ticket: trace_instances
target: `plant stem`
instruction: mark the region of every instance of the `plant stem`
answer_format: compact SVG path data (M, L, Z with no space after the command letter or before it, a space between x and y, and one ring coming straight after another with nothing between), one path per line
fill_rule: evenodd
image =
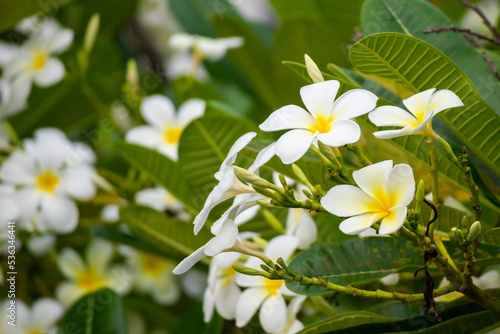
M360 163L366 166L373 164L366 156L362 151L360 147L356 144L348 144L344 146L350 151L354 153L358 158Z

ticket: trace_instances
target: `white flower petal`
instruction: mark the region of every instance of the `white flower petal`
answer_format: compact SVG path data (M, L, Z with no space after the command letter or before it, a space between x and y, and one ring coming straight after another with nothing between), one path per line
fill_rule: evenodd
M86 291L82 290L77 284L68 282L63 282L57 286L56 291L56 297L64 306L68 307L86 293Z
M54 300L47 298L41 298L36 300L32 306L32 319L30 320L33 327L37 327L44 330L48 330L56 326L58 320L62 317L64 310L61 304Z
M17 203L16 202L13 198L4 198L0 197L0 226L7 226L8 221L12 221L17 220L20 214L20 208L19 208Z
M43 196L41 202L41 217L40 217L50 230L60 233L67 233L71 232L76 228L78 221L78 208L72 200L62 196Z
M266 299L260 308L259 317L260 322L264 330L269 333L273 333L281 331L285 328L286 322L287 310L285 300L279 293Z
M119 205L111 204L104 206L100 214L100 219L104 222L109 223L118 222L120 218L119 215L119 209L120 209Z
M114 248L112 243L103 239L93 239L86 249L86 259L89 267L99 274L104 276L108 269L108 266L111 260L114 255Z
M56 33L53 37L50 42L47 46L48 51L51 53L57 54L61 53L67 49L71 44L73 40L74 34L72 30L70 29L62 29Z
M395 206L389 210L390 215L383 218L380 224L379 234L384 235L393 233L399 230L404 223L406 218L407 208L406 206Z
M203 301L204 323L209 323L212 319L215 307L215 303L216 299L215 300L215 295L209 287L207 287L204 294Z
M209 256L213 256L220 253L225 250L231 248L237 240L238 232L238 228L234 222L230 220L226 220L218 234L207 243L205 251L205 254Z
M395 205L401 206L405 206L409 205L412 200L414 196L415 190L415 183L414 179L413 172L410 166L406 164L398 164L393 167L389 174L387 182L387 195L389 203L396 203Z
M368 114L370 121L374 124L379 127L386 126L403 126L401 127L411 126L413 127L418 121L412 114L398 107L394 106L382 106L377 108L373 111Z
M241 290L234 282L230 282L232 283L227 284L222 288L217 291L216 302L216 307L218 312L223 318L227 320L231 320L235 318L236 312L236 306L239 299L241 295Z
M354 235L359 233L363 231L368 228L376 222L382 217L381 214L375 213L366 213L361 215L356 216L346 219L339 225L339 229L344 233L350 235Z
M347 217L362 214L371 211L379 206L376 200L357 187L350 185L339 185L330 189L325 196L322 197L321 202L322 206L329 212L334 215L341 217Z
M173 273L177 275L183 274L193 267L196 263L206 256L204 250L205 252L206 245L204 245L183 260L174 268Z
M383 139L390 139L394 138L408 135L413 131L414 127L410 126L405 127L405 128L397 130L386 130L375 132L373 134L376 138Z
M62 250L57 259L57 262L59 269L65 277L66 277L70 280L76 281L79 277L80 273L86 270L86 267L82 259L78 253L74 250L70 248L66 248Z
M301 158L309 149L315 137L314 133L308 130L299 129L295 129L288 132L281 136L277 142L276 147L276 155L281 159L284 164L290 164L295 162Z
M160 212L166 210L167 197L169 195L165 188L161 187L151 188L145 189L140 191L135 194L135 199L136 203L146 206L150 207Z
M299 239L299 244L297 247L300 249L304 249L310 246L314 242L316 241L317 235L317 227L313 219L305 210L301 209L289 209L287 220L286 229L288 235L293 235Z
M256 132L248 132L236 140L232 146L228 154L222 163L220 169L215 175L216 179L221 180L225 172L229 166L232 172L232 166L236 160L238 153L246 147L250 142L257 134Z
M195 36L185 33L180 32L182 33L177 33L170 36L168 43L170 47L171 48L177 51L188 51L193 45L195 40Z
M141 104L141 112L144 119L150 124L155 126L160 129L161 129L168 125L175 124L175 108L171 100L162 95L156 94L144 98Z
M363 115L373 110L376 106L378 98L376 95L364 89L353 89L348 91L342 95L337 99L333 105L331 113L334 119L351 119L361 115Z
M428 111L429 103L431 99L432 95L437 89L434 88L418 93L402 101L403 103L408 109L415 117L420 118Z
M305 110L298 106L294 105L287 105L273 112L259 127L262 130L268 132L284 130L289 129L308 129L312 124L316 124L315 119Z
M434 110L434 115L435 115L443 110L455 107L459 107L464 105L460 98L453 92L449 90L444 89L438 91L433 94L429 102L428 106L429 110Z
M177 125L183 128L185 128L189 123L195 119L203 116L206 106L206 102L200 99L190 99L185 102L179 107L178 112L177 121Z
M130 130L126 135L126 142L134 143L151 148L154 148L161 143L162 143L163 139L160 133L155 128L148 126L139 126Z
M64 173L61 180L64 191L71 196L76 199L83 200L89 200L95 196L96 191L96 187L92 180L96 174L95 170L91 166L85 165L81 165L74 168L67 168Z
M56 237L52 234L48 234L44 235L36 236L31 237L27 244L27 248L29 249L31 253L37 257L40 257L45 255L52 250L56 242Z
M248 169L249 172L255 173L257 172L259 168L265 164L276 155L276 144L275 142L263 148L258 154L255 159L253 163Z
M358 124L353 121L349 120L340 119L334 121L330 124L331 130L327 133L322 133L317 136L318 140L329 146L333 146L337 147L357 142L360 138L361 132Z
M431 120L434 114L434 112L433 110L429 110L424 116L424 120L408 134L412 135L410 134L425 133L423 134L427 133L427 130L428 124Z
M1 166L0 172L0 176L3 181L9 182L15 184L26 185L30 185L36 182L35 178L37 173L35 162L26 153L19 150L16 150L5 160Z
M285 262L289 259L293 253L297 248L299 244L299 239L294 236L284 235L280 235L270 240L266 247L265 254L268 257L273 261L275 261L281 257Z
M62 80L65 73L65 69L63 63L59 59L55 58L49 58L46 62L42 69L37 72L34 77L34 81L38 86L43 87L47 87L52 85Z
M303 102L309 112L316 118L322 118L327 119L331 113L332 108L340 85L338 81L334 80L330 80L305 86L300 89L300 94Z
M40 202L40 195L38 191L33 188L24 188L19 190L15 196L16 202L19 208L20 216L19 218L22 223L26 223L31 221L36 212Z
M265 287L255 287L244 290L241 295L236 305L236 326L241 327L245 326L250 320L256 312L264 300L268 295Z
M393 164L393 160L387 160L367 166L357 171L353 172L353 179L361 189L373 198L377 198L377 194L384 194L386 191L386 187L388 176L392 169Z

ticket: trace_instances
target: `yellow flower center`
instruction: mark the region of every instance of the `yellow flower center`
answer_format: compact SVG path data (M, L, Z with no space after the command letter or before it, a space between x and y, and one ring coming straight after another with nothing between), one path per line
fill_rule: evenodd
M38 188L40 191L44 191L49 193L53 193L54 192L56 187L59 182L59 178L51 172L50 171L46 171L38 176L37 179Z
M265 287L268 294L271 295L276 295L283 284L283 280L272 280L266 279L265 283Z
M104 279L98 275L98 274L93 271L87 271L80 273L80 274L78 278L78 286L87 292L92 292L97 290L104 286Z
M35 54L35 56L32 65L34 69L39 70L44 67L44 66L46 62L46 54L42 52Z
M35 330L31 330L26 333L28 334L44 334L44 332L42 330L38 329L33 329Z
M320 116L319 116L315 118L316 122L316 124L312 124L311 127L311 131L316 132L316 131L320 133L328 133L331 129L330 123L334 120L331 118L327 118Z
M165 131L164 136L165 140L170 144L174 144L179 143L182 132L182 129L176 128L170 128Z
M160 275L163 271L166 265L165 261L158 257L151 255L147 254L142 256L142 268L144 273L147 274L156 276Z

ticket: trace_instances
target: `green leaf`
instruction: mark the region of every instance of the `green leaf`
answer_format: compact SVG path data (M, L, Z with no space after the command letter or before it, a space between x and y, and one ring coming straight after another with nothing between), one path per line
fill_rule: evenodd
M86 295L77 301L67 312L63 318L59 323L58 334L88 333L99 334L128 334L125 315L123 308L121 298L113 291L109 289L103 289L93 293Z
M300 331L299 334L331 333L345 329L349 329L366 324L383 323L391 323L395 321L395 319L378 315L374 313L362 311L356 311L354 312L348 312L340 314L339 315L322 320L309 325Z
M159 152L139 145L122 142L114 143L114 148L130 162L135 167L147 173L152 180L164 187L174 196L179 200L189 209L193 210L200 207L201 203L194 198L193 192L190 188L182 170L178 164Z
M298 274L310 277L319 277L335 284L346 286L361 282L377 280L393 273L413 271L423 265L423 251L420 246L406 240L383 237L371 237L359 239L353 239L341 242L327 243L312 247L298 254L290 263L289 267ZM476 253L477 265L491 264L500 262L500 247L486 244L481 244ZM313 295L331 293L323 288L301 285L297 282L287 282L287 287L300 294ZM450 255L459 267L464 263L462 252L449 242L444 243Z
M435 28L443 26L449 26L455 24L446 15L427 1L423 0L407 0L403 2L399 0L366 0L362 8L361 15L361 26L365 36L376 33L385 32L399 32L415 37L432 45L444 53L467 75L478 90L483 99L500 115L500 100L497 93L500 89L500 83L495 77L493 73L478 51L462 34L454 32L447 32L424 34L423 31L430 27ZM422 53L418 52L419 57ZM390 48L389 44L386 49Z
M189 255L202 246L212 237L208 229L203 229L195 236L193 233L193 224L186 222L173 220L162 213L148 207L130 205L120 210L120 216L121 220L133 233L137 237L155 245L165 252L177 254L177 258L182 258Z
M447 57L443 53L427 43L407 35L396 33L379 33L364 38L352 46L349 53L353 65L364 74L379 78L393 83L411 94L432 88L441 89L448 89L456 93L464 103L466 107L449 109L441 112L437 115L452 132L494 172L500 175L500 151L496 149L500 141L500 117L482 100L474 86L464 73Z
M438 334L446 332L457 334L480 333L485 333L496 328L500 327L498 314L492 311L485 311L464 315L441 323L423 331L413 331L412 333Z
M183 130L179 145L179 158L178 167L187 181L194 194L192 201L196 201L196 207L202 206L210 192L217 183L214 174L219 170L221 165L235 141L247 132L258 130L256 126L252 126L249 120L241 119L219 113L213 114L208 114L194 121Z
M496 245L500 245L500 227L496 227L498 228L493 228L485 232L485 238L487 241L488 242Z
M48 15L57 10L60 7L72 1L70 0L50 1L28 0L22 1L0 0L0 13L3 13L0 23L0 32L1 32L13 27L23 19L36 14L39 14L43 16Z

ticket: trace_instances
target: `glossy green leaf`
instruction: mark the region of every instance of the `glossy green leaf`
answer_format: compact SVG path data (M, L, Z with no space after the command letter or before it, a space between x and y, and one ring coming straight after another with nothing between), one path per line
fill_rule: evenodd
M333 333L339 332L343 330L353 329L359 326L371 324L389 323L393 323L395 319L378 315L374 313L362 311L358 311L354 312L348 312L340 314L339 315L322 320L309 325L300 331L299 334Z
M361 282L377 280L393 273L413 271L423 265L423 250L417 245L407 240L384 237L370 237L359 239L353 239L341 242L327 243L312 247L298 254L290 263L290 268L299 274L311 277L320 277L333 283L345 286ZM476 253L477 265L500 263L500 247L486 244L481 244ZM301 285L297 282L287 282L287 286L294 292L308 295L325 294L330 292L318 287ZM449 253L459 267L464 263L462 252L450 243L445 243Z
M128 332L121 298L113 291L109 289L103 289L93 293L86 295L73 304L59 323L58 334L88 333L99 334L127 334Z
M430 27L434 28L456 24L442 12L427 1L423 0L407 0L403 1L397 0L366 0L362 8L361 15L362 31L365 36L376 33L385 32L397 32L413 36L434 46L450 58L470 79L482 97L496 112L500 115L500 99L496 93L500 90L500 84L478 50L459 33L453 32L447 32L424 34L423 31ZM466 8L458 1L451 1L464 8Z
M212 236L207 229L203 229L195 236L193 233L193 224L186 222L173 220L162 213L148 207L130 205L120 210L120 219L133 233L137 237L155 245L166 252L174 252L183 256L189 255L207 242Z
M441 89L448 89L456 93L464 103L465 107L449 109L438 114L438 116L455 135L490 168L496 173L500 175L500 151L496 149L500 142L500 117L484 102L471 82L467 77L448 57L428 43L419 40L413 37L397 33L379 33L364 38L352 46L350 50L350 57L354 66L362 73L391 82L411 94L432 88Z
M151 179L168 190L173 195L178 199L189 209L197 208L201 207L199 202L194 199L192 190L191 190L183 172L177 163L173 161L164 155L156 151L139 145L122 142L114 143L114 148L121 154L135 167L147 173Z
M249 120L234 117L218 113L216 114L208 114L194 121L184 129L179 145L179 158L178 167L187 181L194 194L192 201L196 201L196 207L202 206L210 192L217 183L214 177L235 141L247 132L258 130L256 126L252 126Z

